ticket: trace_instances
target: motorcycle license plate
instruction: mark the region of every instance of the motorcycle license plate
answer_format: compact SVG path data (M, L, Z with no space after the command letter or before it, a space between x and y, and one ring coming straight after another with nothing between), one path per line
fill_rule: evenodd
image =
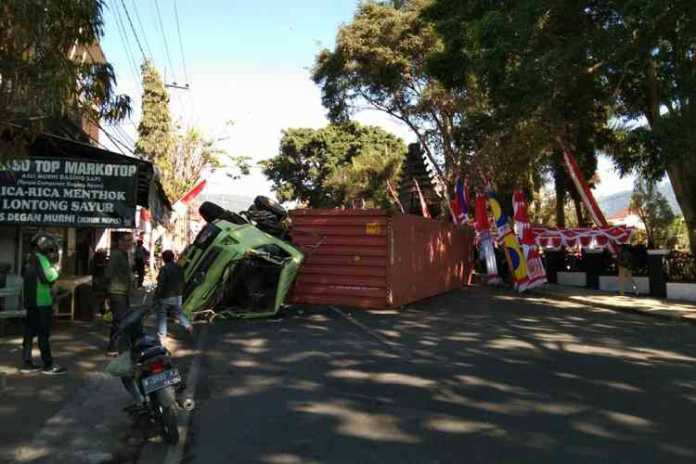
M181 377L177 369L172 369L142 379L142 383L145 394L148 394L181 382Z

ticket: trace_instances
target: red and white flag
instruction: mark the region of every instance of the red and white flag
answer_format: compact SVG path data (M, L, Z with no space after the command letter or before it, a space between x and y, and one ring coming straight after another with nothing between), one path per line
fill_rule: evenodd
M419 185L416 179L414 177L413 179L414 185L417 191L419 198L421 206L422 214L422 216L427 218L431 218L427 205Z

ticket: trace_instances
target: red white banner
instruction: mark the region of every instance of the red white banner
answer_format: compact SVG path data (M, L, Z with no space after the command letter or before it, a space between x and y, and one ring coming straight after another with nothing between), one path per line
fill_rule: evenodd
M634 231L634 228L625 226L611 226L599 228L584 228L564 229L540 227L532 227L531 231L534 242L541 248L576 247L575 246L600 248L612 246L609 244L624 244L629 241Z

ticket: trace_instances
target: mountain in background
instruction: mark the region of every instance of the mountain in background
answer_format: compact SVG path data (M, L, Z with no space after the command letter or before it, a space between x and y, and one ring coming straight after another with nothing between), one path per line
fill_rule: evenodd
M628 208L632 194L631 190L619 192L598 199L599 207L607 218L623 210ZM677 215L682 215L681 210L678 204L670 182L666 180L658 184L658 190L667 200L674 213Z

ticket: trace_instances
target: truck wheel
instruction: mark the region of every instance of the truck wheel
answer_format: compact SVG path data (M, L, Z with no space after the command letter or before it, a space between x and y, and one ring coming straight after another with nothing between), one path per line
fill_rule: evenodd
M257 196L254 201L254 205L260 210L264 210L269 211L280 218L281 220L287 217L287 212L279 203L274 201L267 197L263 196Z

